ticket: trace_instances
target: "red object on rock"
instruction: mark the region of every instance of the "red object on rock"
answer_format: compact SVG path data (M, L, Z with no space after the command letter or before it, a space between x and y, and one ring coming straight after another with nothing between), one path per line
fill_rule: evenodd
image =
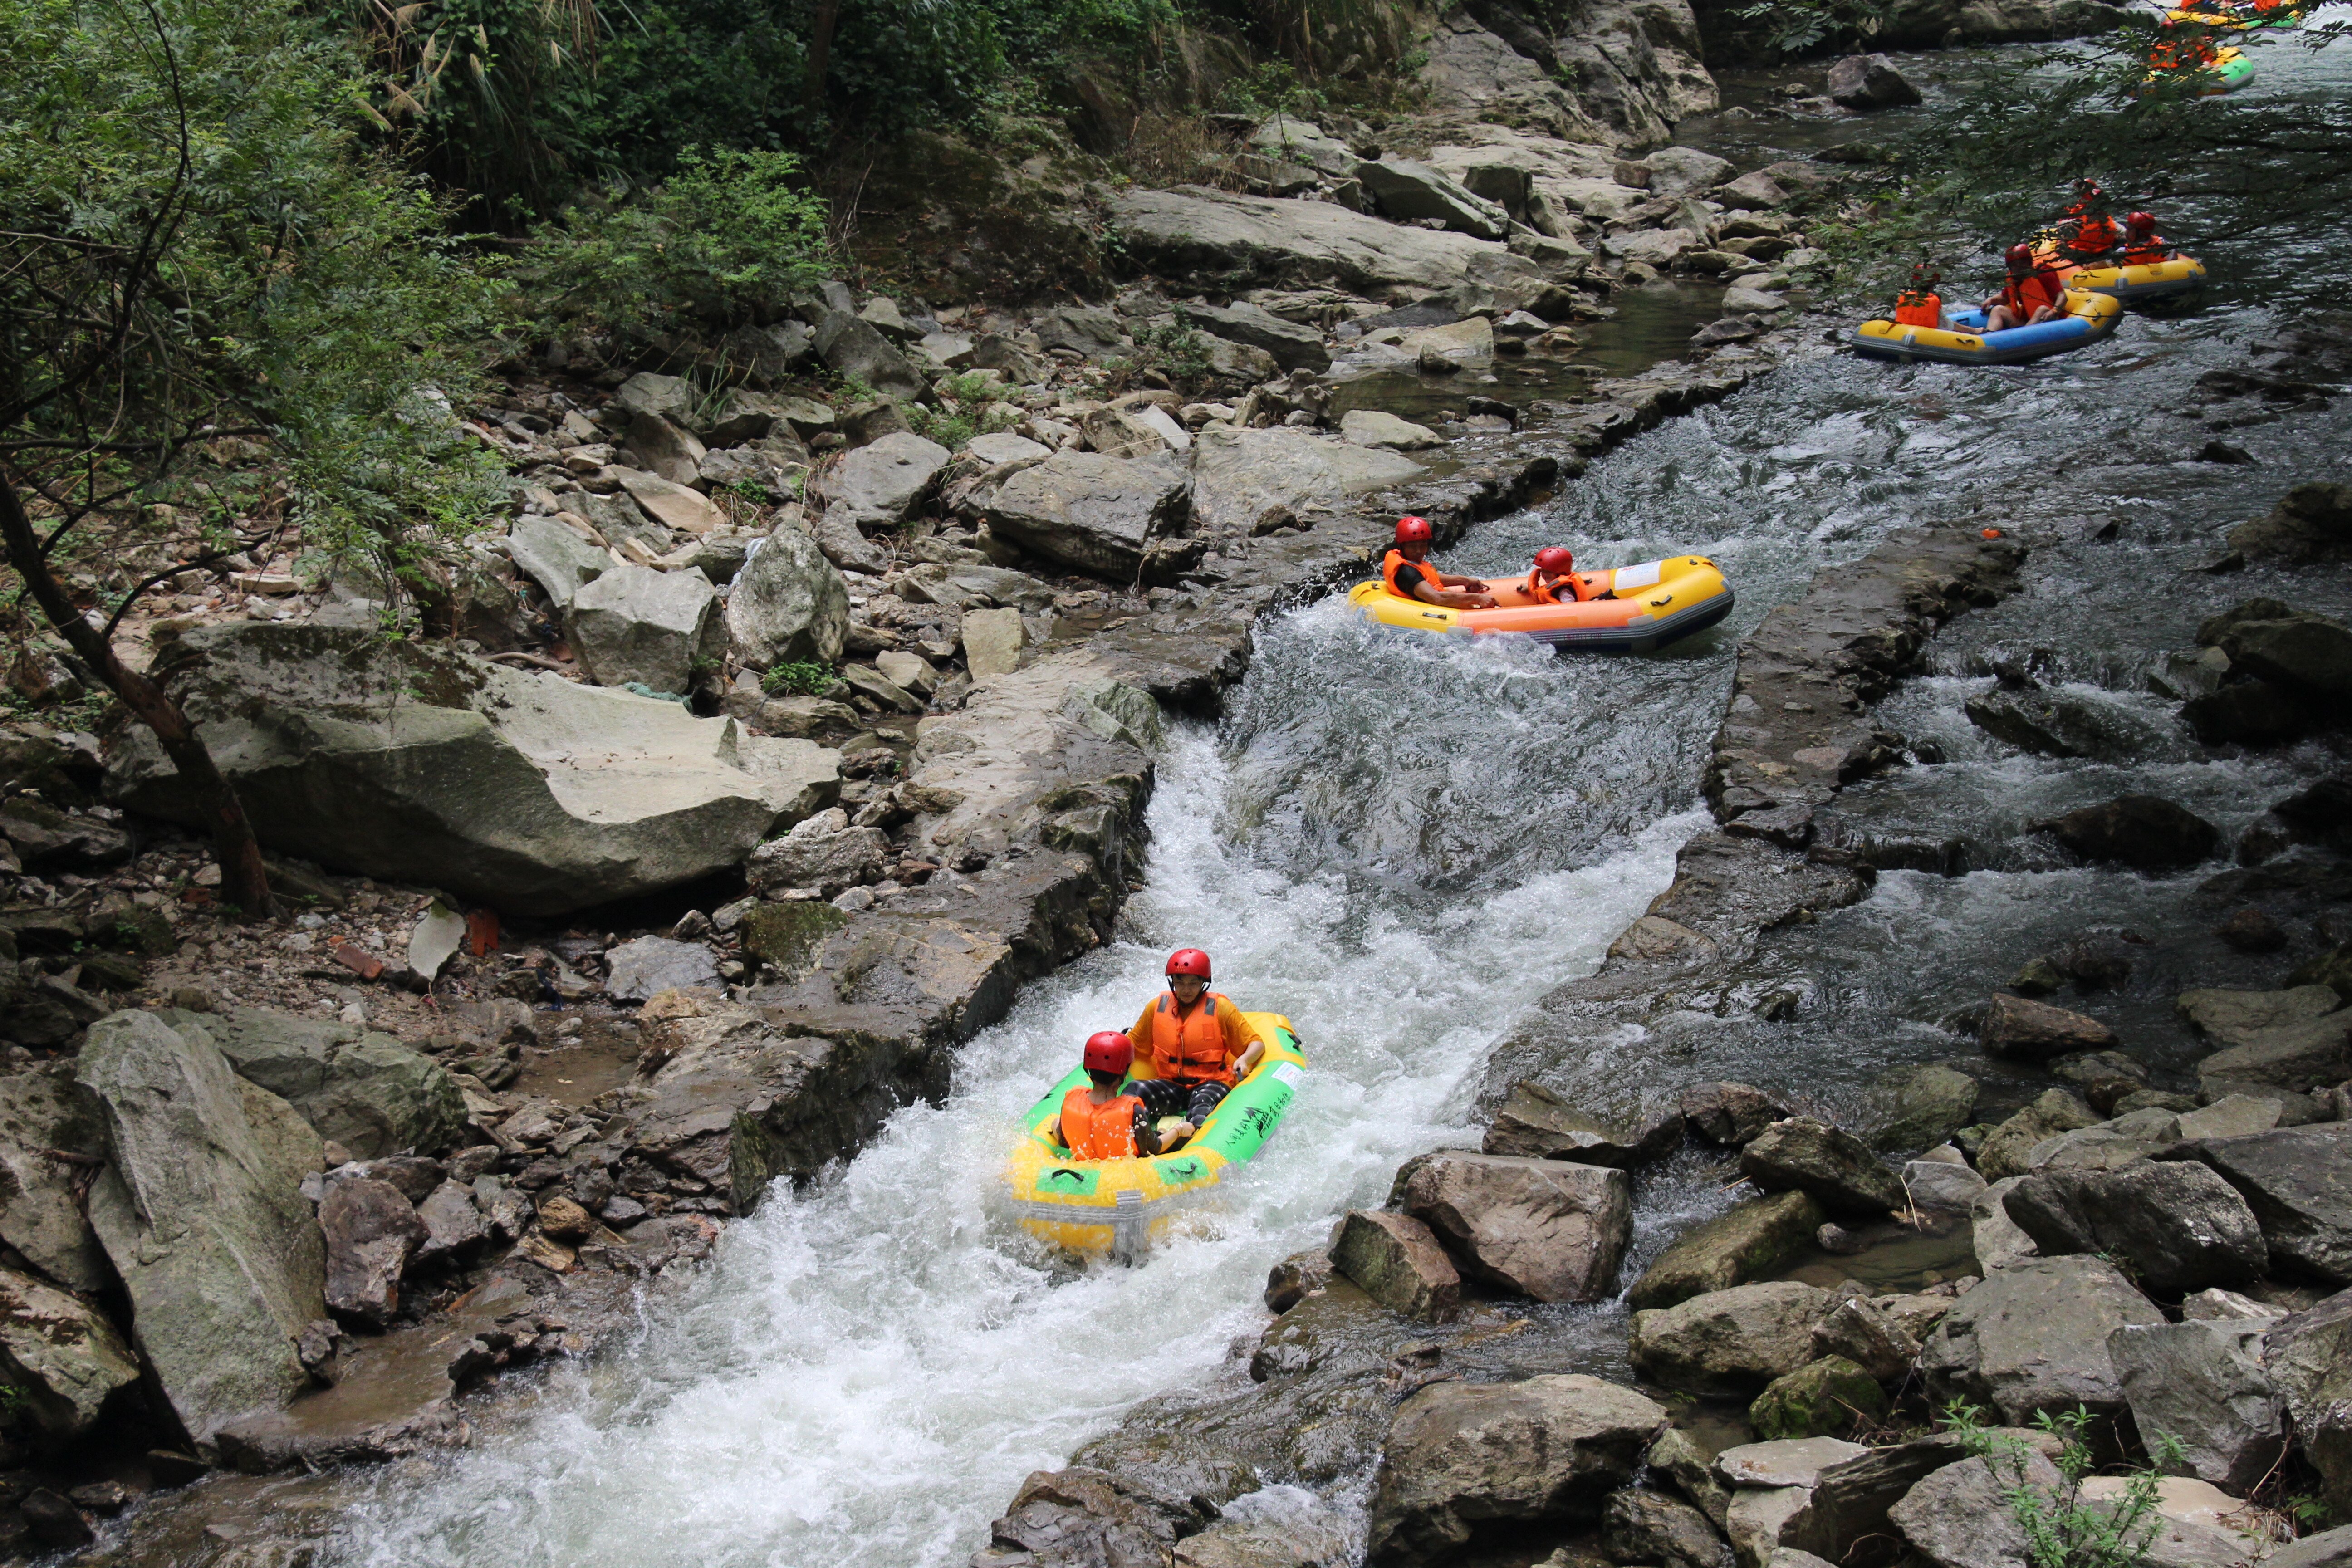
M387 966L384 961L349 943L342 943L335 947L331 955L335 961L364 980L376 980L384 973Z
M467 917L467 946L471 955L479 958L499 948L499 921L494 910L484 909L472 911Z

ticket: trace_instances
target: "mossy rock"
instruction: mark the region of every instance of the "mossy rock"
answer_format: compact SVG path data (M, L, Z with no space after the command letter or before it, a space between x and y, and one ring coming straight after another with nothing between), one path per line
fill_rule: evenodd
M740 927L742 951L789 975L800 973L811 966L827 936L848 922L847 915L829 903L814 901L764 902L744 915Z
M2352 943L2347 943L2310 960L2295 970L2289 979L2290 985L2324 984L2331 987L2341 996L2352 999Z
M1889 1405L1879 1384L1858 1363L1839 1355L1820 1359L1774 1380L1749 1406L1749 1423L1761 1440L1844 1435L1852 1430L1860 1417L1883 1418Z

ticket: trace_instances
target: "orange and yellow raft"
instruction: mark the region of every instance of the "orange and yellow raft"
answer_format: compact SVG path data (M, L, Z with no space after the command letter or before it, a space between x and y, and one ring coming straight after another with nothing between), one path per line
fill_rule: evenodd
M1393 595L1381 580L1360 584L1349 594L1349 603L1374 623L1414 630L1473 636L1521 635L1576 651L1650 652L1719 623L1734 605L1734 594L1715 564L1705 557L1684 556L1577 574L1597 596L1579 602L1546 604L1527 594L1522 579L1489 579L1486 590L1498 601L1493 609L1446 609Z

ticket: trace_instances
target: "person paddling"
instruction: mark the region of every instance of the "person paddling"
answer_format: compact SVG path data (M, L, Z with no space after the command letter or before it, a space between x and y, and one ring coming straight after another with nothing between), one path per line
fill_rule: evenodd
M2009 276L2000 291L1986 300L1983 307L1988 313L1986 331L1991 333L2038 323L2066 314L2063 285L2053 268L2037 265L2032 246L2022 243L2011 246L2006 254Z
M1496 603L1482 579L1443 574L1425 561L1433 537L1429 523L1418 516L1401 517L1395 527L1394 545L1383 560L1383 577L1389 592L1400 597L1450 608L1492 608Z
M1223 995L1208 991L1212 962L1203 951L1187 948L1171 953L1165 969L1170 989L1147 1005L1130 1035L1139 1051L1147 1056L1157 1077L1129 1085L1154 1119L1181 1114L1185 1120L1169 1131L1171 1146L1192 1135L1236 1083L1260 1062L1265 1046L1238 1007Z
M1134 1047L1129 1035L1101 1030L1088 1038L1082 1058L1091 1086L1069 1089L1050 1134L1054 1141L1067 1148L1075 1160L1102 1160L1158 1153L1162 1142L1152 1127L1142 1098L1120 1089L1134 1059ZM1194 1129L1181 1122L1171 1137L1189 1137Z
M2105 194L2096 183L2086 179L2078 183L2076 202L2067 209L2061 250L2065 258L2084 267L2095 266L2107 259L2122 245L2123 236L2118 225L2107 211Z

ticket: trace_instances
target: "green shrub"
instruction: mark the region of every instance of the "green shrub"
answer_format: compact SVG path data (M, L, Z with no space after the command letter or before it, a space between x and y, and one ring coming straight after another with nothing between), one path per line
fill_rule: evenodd
M2054 1462L2061 1482L2055 1492L2030 1483L2027 1475L2036 1447L2023 1436L1988 1430L1980 1409L1956 1400L1945 1412L1946 1424L1970 1454L1984 1460L2001 1487L2003 1500L2026 1538L2028 1557L2034 1568L2139 1568L2165 1521L2157 1506L2163 1470L2181 1465L2186 1450L2178 1437L2158 1434L2147 1439L2153 1464L2135 1471L2121 1500L2085 1504L2081 1496L2081 1483L2095 1466L2084 1435L2096 1420L2085 1407L2054 1415L2045 1411L2036 1415L2036 1428L2059 1439L2060 1452Z
M799 158L791 153L689 149L669 179L637 191L611 187L599 199L567 209L561 221L535 234L524 276L543 323L578 322L642 336L685 319L716 327L735 327L774 310L823 277L831 256L824 199L805 189Z
M817 695L830 689L836 678L825 664L814 661L796 661L773 665L762 676L762 688L772 695L782 694Z

